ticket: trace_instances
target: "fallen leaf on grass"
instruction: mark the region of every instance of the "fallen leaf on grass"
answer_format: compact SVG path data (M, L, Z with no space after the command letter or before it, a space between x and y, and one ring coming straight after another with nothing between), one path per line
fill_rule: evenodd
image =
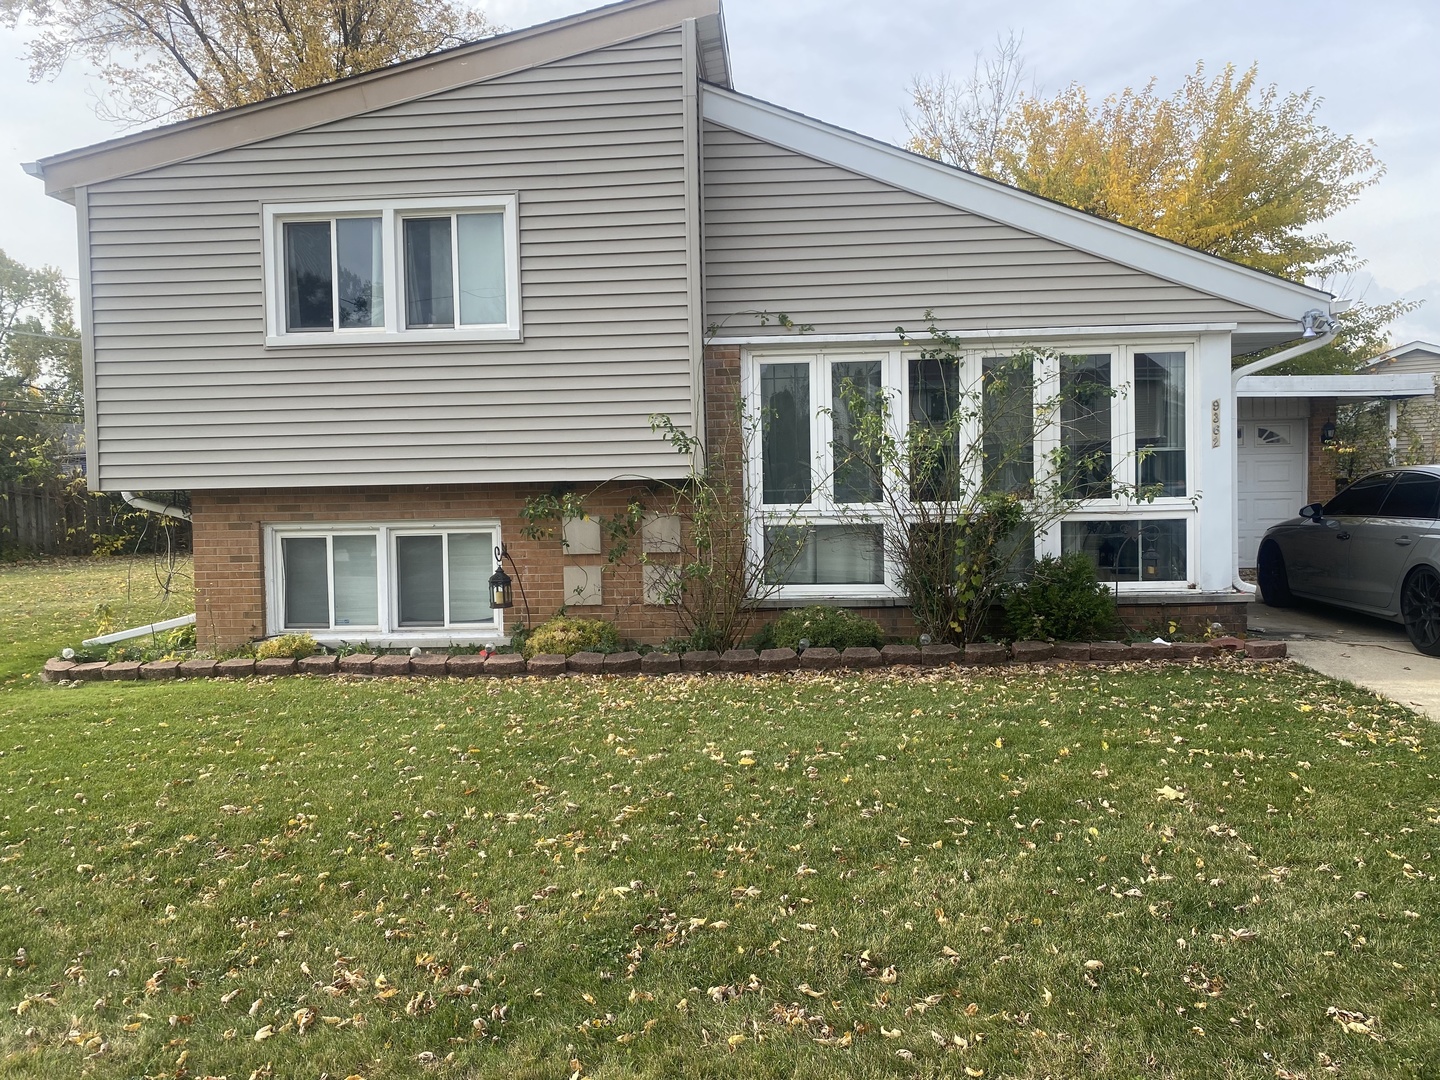
M1165 785L1155 790L1160 799L1167 801L1177 801L1185 798L1185 793L1169 785Z
M1369 1017L1362 1013L1340 1009L1334 1006L1329 1006L1325 1013L1337 1022L1347 1033L1366 1036L1377 1042L1384 1042L1384 1037L1375 1028L1379 1017Z

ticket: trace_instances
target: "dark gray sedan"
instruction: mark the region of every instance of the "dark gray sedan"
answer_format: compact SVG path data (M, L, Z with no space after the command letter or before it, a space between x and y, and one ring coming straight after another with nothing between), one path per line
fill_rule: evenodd
M1403 623L1411 641L1420 652L1440 657L1440 511L1440 465L1385 469L1362 477L1324 504L1315 503L1302 508L1299 516L1272 526L1264 535L1258 553L1258 584L1266 605L1287 607L1297 595Z

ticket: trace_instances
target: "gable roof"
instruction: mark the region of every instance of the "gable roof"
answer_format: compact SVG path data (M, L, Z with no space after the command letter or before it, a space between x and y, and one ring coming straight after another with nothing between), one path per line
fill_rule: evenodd
M702 88L702 115L705 120L937 202L1044 237L1095 256L1271 314L1283 322L1298 322L1309 309L1329 310L1333 295L1092 215L990 179L725 88L708 86Z
M1428 355L1435 358L1440 367L1440 345L1417 340L1406 344L1395 347L1365 362L1362 366L1362 370L1369 369L1387 363L1406 358L1414 354L1419 354L1419 358L1423 358Z
M47 194L72 202L74 188L137 173L413 100L645 36L697 19L700 76L711 84L730 85L729 61L720 0L622 0L607 6L448 49L419 58L270 99L147 130L45 158L26 168L44 179Z

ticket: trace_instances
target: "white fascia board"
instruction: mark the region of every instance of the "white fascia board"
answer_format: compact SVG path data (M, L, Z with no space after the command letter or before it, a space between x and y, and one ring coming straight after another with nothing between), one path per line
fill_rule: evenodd
M1100 338L1106 339L1148 337L1215 332L1228 333L1236 330L1236 323L1186 323L1182 324L1138 324L1021 328L960 328L944 330L949 335L967 342ZM726 346L793 346L878 343L899 343L902 339L892 331L848 334L811 334L720 336L707 340L707 345ZM925 330L905 334L904 341L910 345L924 346L932 340Z
M1256 375L1244 376L1236 382L1237 397L1253 398L1337 397L1358 398L1424 397L1433 395L1436 389L1434 376L1426 372L1376 375L1284 375L1272 376Z
M1297 323L1310 308L1330 312L1331 295L1120 225L764 102L715 87L702 87L703 118L708 121L952 207L1014 227L1107 260Z

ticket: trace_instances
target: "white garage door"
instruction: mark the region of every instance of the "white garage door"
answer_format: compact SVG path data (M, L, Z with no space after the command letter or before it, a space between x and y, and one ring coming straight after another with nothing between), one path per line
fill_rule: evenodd
M1254 567L1260 540L1269 525L1295 516L1306 500L1306 465L1307 421L1302 418L1287 419L1243 420L1239 422L1238 469L1238 507L1239 563L1240 567Z

